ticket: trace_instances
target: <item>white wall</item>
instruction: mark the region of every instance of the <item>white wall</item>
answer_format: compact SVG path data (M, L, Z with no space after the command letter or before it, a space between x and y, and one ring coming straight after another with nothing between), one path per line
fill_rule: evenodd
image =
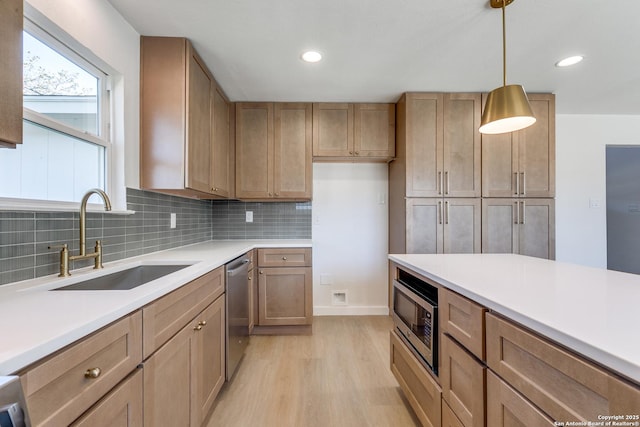
M313 173L313 211L312 215L314 315L388 315L388 205L388 164L326 163L315 163ZM347 305L333 305L332 291L347 291ZM325 286L322 281L331 281Z
M115 106L112 123L113 162L117 165L118 174L111 176L111 200L117 209L126 209L125 186L139 187L139 80L140 46L139 35L107 1L103 0L27 0L25 7L25 15L33 14L36 19L42 15L71 37L65 37L61 32L54 30L53 35L59 38L83 55L97 57L98 61L95 65L102 68L113 76L112 96Z
M607 267L606 232L606 183L605 150L606 145L640 145L640 116L570 115L556 115L556 153L557 157L556 174L556 260L603 268ZM599 208L590 208L590 198L601 203Z

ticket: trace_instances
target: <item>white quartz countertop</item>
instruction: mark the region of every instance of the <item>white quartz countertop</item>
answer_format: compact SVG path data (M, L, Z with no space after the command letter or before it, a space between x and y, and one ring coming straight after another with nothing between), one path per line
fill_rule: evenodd
M311 247L311 240L232 240L228 241L210 241L104 264L104 270L94 270L90 267L73 271L71 277L59 278L55 275L0 286L0 375L13 374L32 363L97 330L125 315L134 311L196 278L228 262L254 248ZM166 276L129 290L87 291L49 291L56 288L142 264L184 264L192 265Z
M405 255L390 255L389 259L481 304L634 381L640 384L640 276L636 275L512 254L457 254L425 255L409 254Z

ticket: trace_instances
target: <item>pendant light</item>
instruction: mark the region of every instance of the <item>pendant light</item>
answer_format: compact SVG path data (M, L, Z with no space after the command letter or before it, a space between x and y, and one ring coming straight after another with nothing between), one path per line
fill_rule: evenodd
M514 0L490 0L491 7L496 8L500 7L502 11L503 60L503 86L495 89L489 93L482 116L479 132L485 134L498 134L516 131L527 127L535 123L536 120L533 113L524 89L521 85L506 85L506 42L505 7Z

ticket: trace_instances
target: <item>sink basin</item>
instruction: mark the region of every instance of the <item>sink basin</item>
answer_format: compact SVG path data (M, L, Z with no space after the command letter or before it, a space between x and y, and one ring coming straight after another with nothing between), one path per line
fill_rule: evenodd
M70 285L54 289L52 289L58 291L77 290L129 290L164 276L180 270L189 266L189 264L182 264L180 265L142 265L87 280Z

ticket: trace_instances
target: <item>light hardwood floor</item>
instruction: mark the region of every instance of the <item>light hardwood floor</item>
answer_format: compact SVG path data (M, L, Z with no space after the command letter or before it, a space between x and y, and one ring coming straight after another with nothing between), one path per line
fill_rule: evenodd
M392 319L386 316L314 317L313 334L309 336L252 336L244 358L231 384L225 385L209 420L208 427L303 427L420 426L389 369L389 332L392 328Z

